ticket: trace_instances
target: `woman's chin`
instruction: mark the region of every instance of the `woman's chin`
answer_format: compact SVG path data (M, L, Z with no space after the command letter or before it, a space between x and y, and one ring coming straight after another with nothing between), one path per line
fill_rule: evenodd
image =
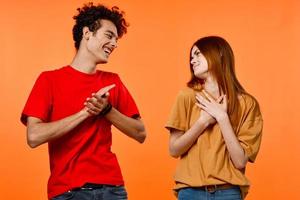
M202 79L206 79L206 73L196 73L194 74L197 78Z

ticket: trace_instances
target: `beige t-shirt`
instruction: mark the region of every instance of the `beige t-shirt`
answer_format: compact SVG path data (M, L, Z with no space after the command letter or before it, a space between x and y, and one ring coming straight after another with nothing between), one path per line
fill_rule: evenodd
M244 173L244 171L241 171L235 168L231 160L218 124L216 124L206 129L199 137L193 146L180 158L175 174L175 181L176 183L175 190L185 187L198 187L210 185L215 185L228 183L240 186L242 192L242 196L245 196L249 188L249 182ZM263 122L258 103L250 95L242 95L239 99L241 107L241 117L237 123L236 132L237 137L240 143L249 159L250 162L254 162L260 146L262 133ZM201 113L200 109L196 104L195 91L190 88L185 88L179 92L165 128L171 128L186 132L196 121Z

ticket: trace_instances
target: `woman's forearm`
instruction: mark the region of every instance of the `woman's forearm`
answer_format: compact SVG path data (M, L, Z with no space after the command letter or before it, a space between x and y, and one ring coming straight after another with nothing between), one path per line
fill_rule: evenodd
M231 160L236 168L239 169L244 169L247 163L248 159L244 151L235 134L233 129L229 118L228 115L223 115L225 116L220 117L217 121L220 127L226 146L230 155Z

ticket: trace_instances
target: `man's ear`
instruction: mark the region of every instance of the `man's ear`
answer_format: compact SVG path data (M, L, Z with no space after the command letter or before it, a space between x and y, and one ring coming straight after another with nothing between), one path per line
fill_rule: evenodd
M83 26L82 33L83 33L82 38L86 40L90 40L89 39L92 33L89 29L89 28L85 26L84 28Z

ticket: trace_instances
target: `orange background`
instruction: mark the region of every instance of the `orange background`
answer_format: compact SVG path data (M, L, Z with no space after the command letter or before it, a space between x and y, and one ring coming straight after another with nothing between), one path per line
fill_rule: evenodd
M114 130L113 150L117 153L131 200L146 200L150 199L169 200L175 199L171 190L173 183L172 177L177 161L168 155L168 133L163 127L178 91L184 86L189 77L188 63L190 47L195 40L205 35L219 35L227 39L233 48L236 58L236 69L239 79L246 89L257 98L260 103L264 119L264 135L260 153L255 164L247 164L247 174L252 183L248 200L279 199L299 199L300 139L299 131L300 109L299 81L300 63L299 57L300 43L300 0L255 0L249 1L229 0L223 1L175 0L171 1L155 0L150 1L128 0L105 0L107 6L117 5L126 12L126 16L131 25L127 34L120 40L118 48L111 57L108 65L98 66L102 69L119 73L138 104L148 131L147 141L141 145ZM0 199L46 199L46 185L49 174L47 144L34 149L27 147L25 136L25 127L19 122L19 116L35 80L41 71L57 68L70 63L74 53L71 31L73 24L72 16L76 13L76 8L81 6L84 1L40 0L29 0L25 1L1 1L0 14L0 75L1 102L0 129Z

